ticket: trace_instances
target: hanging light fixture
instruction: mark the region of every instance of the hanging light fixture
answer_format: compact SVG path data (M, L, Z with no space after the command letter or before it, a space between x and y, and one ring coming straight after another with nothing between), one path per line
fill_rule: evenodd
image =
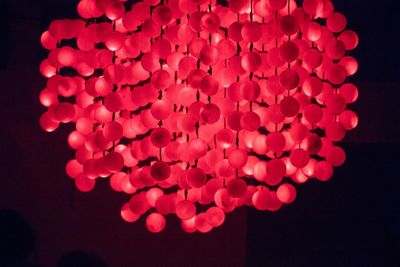
M347 23L345 15L335 11L331 0L297 0L231 0L226 3L204 0L145 0L141 2L125 0L80 0L77 9L82 19L53 21L41 37L42 45L51 52L39 67L42 75L48 79L46 88L40 93L40 102L48 110L40 117L40 124L45 131L52 132L58 128L60 123L74 123L76 127L68 136L68 143L76 152L75 157L66 164L66 172L75 182L77 188L84 192L92 190L97 182L106 177L113 190L127 194L131 198L122 206L121 215L125 221L133 222L145 215L147 228L152 232L161 232L166 224L165 215L174 214L181 220L183 229L188 232L207 232L223 223L227 214L242 206L253 206L259 210L275 211L296 200L295 185L304 183L311 179L326 181L332 177L334 168L345 162L345 151L336 144L343 139L347 131L356 127L358 119L355 113L346 108L358 98L358 89L346 79L356 73L358 66L357 61L347 53L358 45L357 33L346 29Z

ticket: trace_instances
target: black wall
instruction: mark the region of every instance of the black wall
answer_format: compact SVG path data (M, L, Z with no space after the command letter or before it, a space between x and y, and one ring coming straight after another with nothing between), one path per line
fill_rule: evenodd
M360 100L351 107L360 115L360 126L348 135L344 145L349 157L344 167L336 169L334 178L328 183L311 182L299 187L299 195L295 203L276 213L263 213L250 209L241 209L228 216L226 224L206 235L182 233L176 220L168 218L167 230L158 235L148 233L142 220L134 224L126 224L118 217L120 204L127 198L110 190L106 182L99 184L92 193L78 193L64 171L65 162L74 155L65 142L70 126L64 126L53 134L43 133L38 124L38 119L43 110L38 101L38 94L45 84L38 71L39 63L46 55L46 51L40 48L39 36L53 19L76 17L75 7L78 0L15 0L0 2L0 112L2 125L0 132L0 208L14 209L24 217L33 230L36 242L32 261L43 266L53 266L64 253L73 250L91 251L99 256L110 266L325 266L400 266L399 252L400 248L400 200L399 187L400 115L398 102L400 98L399 37L399 5L397 1L385 0L371 3L359 0L334 1L338 10L346 14L350 25L360 36L360 46L354 53L360 64L359 74L352 79L360 87Z

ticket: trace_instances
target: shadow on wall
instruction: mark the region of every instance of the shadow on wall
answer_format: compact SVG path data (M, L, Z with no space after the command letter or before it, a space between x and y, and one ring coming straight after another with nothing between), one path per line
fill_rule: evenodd
M3 209L0 212L0 267L39 267L39 265L31 264L31 257L35 248L35 239L33 231L28 222L15 210ZM56 266L57 267L105 267L107 266L104 261L94 254L82 251L73 251L65 254L60 258Z
M9 267L14 267L25 266L23 267L36 266L30 263L30 258L34 250L35 244L35 240L33 232L27 221L17 212L13 210L3 209L5 210L0 210L0 266Z

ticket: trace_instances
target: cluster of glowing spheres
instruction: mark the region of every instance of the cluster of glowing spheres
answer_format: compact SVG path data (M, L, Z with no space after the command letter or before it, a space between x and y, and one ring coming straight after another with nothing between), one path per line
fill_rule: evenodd
M326 181L332 177L334 167L342 165L346 157L344 150L336 144L345 137L346 132L355 128L358 121L357 114L346 108L358 98L358 89L347 80L357 72L358 62L348 54L359 44L356 33L346 29L347 21L344 15L335 11L331 0L303 0L301 6L293 0L230 0L224 3L202 0L145 0L141 2L122 0L80 0L77 10L82 19L53 21L41 38L42 44L50 53L40 66L41 75L48 78L46 88L40 93L40 103L48 109L40 118L41 127L50 133L64 123L74 123L75 129L68 135L68 143L76 152L75 157L66 164L66 172L75 182L77 188L84 192L92 190L105 177L113 190L127 194L130 198L122 205L121 216L126 222L133 222L144 216L148 231L159 232L166 227L166 215L175 214L181 221L182 228L188 232L207 232L223 223L227 214L242 206L253 206L259 210L275 211L296 200L295 185L304 183L311 179Z

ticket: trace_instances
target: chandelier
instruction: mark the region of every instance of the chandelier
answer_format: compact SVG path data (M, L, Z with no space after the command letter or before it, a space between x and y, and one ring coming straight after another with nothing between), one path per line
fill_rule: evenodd
M40 103L48 109L39 120L44 131L53 132L62 124L73 123L75 127L68 137L68 144L75 152L75 157L66 164L66 172L80 191L86 192L94 189L96 183L106 178L112 189L127 195L127 202L122 205L121 216L126 222L134 222L143 216L149 232L160 232L166 227L166 215L176 215L180 220L184 231L205 233L224 223L225 215L242 206L253 206L260 211L276 211L296 199L296 186L312 179L327 181L333 176L333 168L345 163L346 153L337 143L343 139L347 131L356 128L358 121L357 114L346 108L358 98L357 87L348 82L348 78L356 73L359 63L348 53L358 45L357 33L346 29L347 21L344 15L335 11L331 0L232 0L225 2L202 0L145 0L141 2L126 0L81 0L77 7L80 19L54 20L41 37L41 44L49 51L48 58L42 61L39 72L49 80L40 94Z

